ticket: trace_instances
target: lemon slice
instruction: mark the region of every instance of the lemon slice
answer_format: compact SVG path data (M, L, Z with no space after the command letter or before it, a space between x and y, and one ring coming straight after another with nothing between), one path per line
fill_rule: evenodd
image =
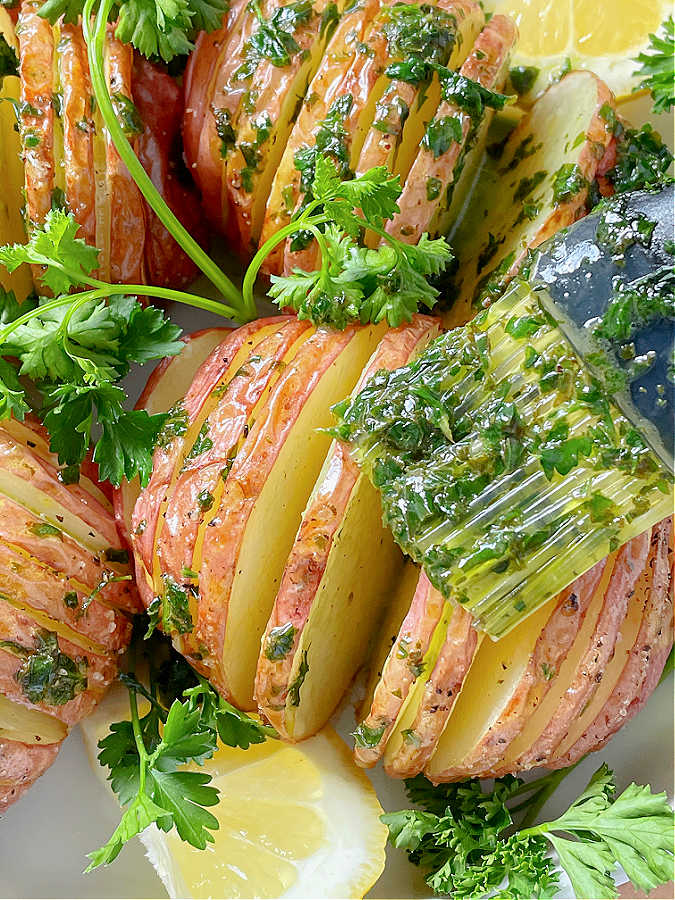
M148 856L172 898L300 898L363 897L384 870L387 829L378 819L383 811L368 777L353 764L350 751L330 727L314 737L296 746L272 740L244 751L223 747L199 771L207 771L222 794L219 804L209 810L218 818L221 828L213 833L215 841L202 852L181 841L175 832L165 834L152 825L140 836ZM104 781L107 773L97 762L97 742L108 733L110 722L129 717L126 691L114 689L81 726L94 772Z
M637 65L634 58L649 44L649 34L658 32L661 24L672 11L672 0L615 0L611 3L599 3L595 0L489 0L485 5L491 12L509 15L518 23L520 37L511 66L536 66L541 72L527 97L534 99L561 70L568 58L572 68L588 68L605 81L619 99L630 94L638 81L634 76Z

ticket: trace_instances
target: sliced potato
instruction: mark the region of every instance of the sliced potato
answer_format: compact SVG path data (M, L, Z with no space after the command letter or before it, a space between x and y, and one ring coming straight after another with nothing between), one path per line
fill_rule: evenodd
M447 233L457 209L454 194L471 143L475 144L473 152L480 151L494 111L486 107L481 122L474 122L469 114L450 101L442 100L426 131L430 136L436 128L447 127L456 120L461 128L462 141L453 140L438 145L430 140L420 145L421 135L415 146L416 154L411 163L399 202L400 211L387 225L387 232L411 244L417 243L424 232L434 235ZM516 29L511 19L503 16L494 16L480 33L460 73L490 90L501 91L507 77L510 54L517 37ZM467 177L472 169L468 166Z
M308 20L293 31L293 36L297 49L290 56L290 61L280 68L273 60L264 59L258 65L251 83L251 102L240 105L234 126L235 143L227 157L226 181L230 206L236 219L240 250L244 258L248 258L256 249L262 226L268 194L287 141L298 107L320 62L334 23L331 18L324 20L324 14L333 10L338 13L332 0L319 0L311 10Z
M117 673L117 659L99 654L75 644L54 632L47 631L36 619L0 600L0 693L14 702L42 711L59 719L67 725L73 725L89 713ZM41 654L37 673L24 669L26 681L21 677L22 667L27 665L36 654ZM53 653L43 648L43 640L53 643L55 649ZM56 651L63 656L57 659Z
M227 383L257 344L284 319L258 320L232 332L210 354L198 370L184 398L174 410L165 434L155 448L152 473L148 484L139 497L133 512L131 538L135 557L137 580L145 602L148 606L155 594L154 585L156 576L159 585L159 573L155 564L155 547L163 526L163 514L168 490L177 477L187 454L195 444L207 415L217 405L219 387Z
M650 558L635 587L635 594L629 602L644 609L638 632L631 638L631 621L627 616L621 627L622 643L617 642L616 654L617 664L612 660L605 670L601 684L589 705L572 725L563 742L559 745L548 764L555 768L571 765L589 752L599 749L631 718L642 708L657 685L669 652L673 646L672 521L670 517L653 529ZM617 668L621 673L615 678Z
M537 246L561 228L569 225L584 214L588 190L613 135L600 113L603 106L614 107L614 98L605 84L590 72L574 71L550 87L511 133L498 160L486 154L476 182L476 188L450 238L459 263L455 284L456 300L448 315L447 325L462 324L471 317L474 301L486 287L489 278L502 284L515 272L529 249ZM572 175L567 188L554 194L554 179L564 166L569 166Z
M421 676L430 672L436 660L430 658L429 651L446 606L444 598L433 587L423 572L418 577L411 601L402 618L393 642L387 647L387 655L381 666L381 676L373 692L373 697L358 727L354 754L357 764L367 767L375 765L384 751L385 746L411 690Z
M455 604L448 622L443 644L414 712L414 716L407 725L402 742L393 741L391 748L385 749L385 771L391 776L401 778L413 776L422 770L434 752L438 739L450 716L483 638L473 627L471 614L459 604Z
M228 230L229 208L225 176L226 156L231 145L232 127L241 99L251 87L247 81L236 77L245 60L246 46L255 28L257 18L248 3L234 2L231 13L238 13L237 19L228 19L231 24L221 44L218 59L213 67L208 92L199 91L193 78L193 89L186 96L186 109L194 109L202 119L198 145L195 152L190 144L186 145L187 161L201 192L204 209L211 223L223 232ZM269 3L263 5L263 13L269 7Z
M11 740L30 745L32 744L51 745L60 743L67 735L67 728L63 722L36 709L31 709L11 701L0 693L0 740Z
M0 245L24 242L26 237L22 209L24 202L23 190L24 184L23 162L21 158L21 141L16 129L16 113L10 100L18 101L20 94L20 82L17 77L6 75L0 87L0 170L3 174L3 189L0 195ZM5 290L13 290L17 298L21 300L31 292L33 284L30 269L27 265L23 265L10 275L2 266L0 270L0 283ZM12 21L6 9L0 7L0 33L18 55L19 51L18 42Z
M356 4L344 11L323 55L319 66L308 87L299 112L288 139L270 188L260 239L261 246L272 236L291 221L291 217L301 195L300 181L301 175L295 164L295 155L299 151L315 144L317 131L336 99L341 96L340 88L373 16L379 8L379 0L365 0L360 4ZM284 243L278 245L266 259L263 269L268 273L281 274L283 267Z
M532 712L521 731L508 749L507 757L502 765L508 767L512 758L518 769L529 769L543 759L550 758L575 721L592 701L614 653L618 636L625 623L629 599L648 560L651 532L646 532L624 545L616 555L609 580L604 588L604 600L591 634L583 648L584 633L592 611L591 607L572 649L558 669L545 700Z
M162 581L154 586L157 593L166 593L168 583L186 591L190 601L191 620L195 623L197 615L197 598L192 589L201 566L202 547L206 531L218 509L225 486L225 479L259 411L280 375L312 331L308 322L285 316L283 321L257 345L229 381L219 392L218 403L204 421L200 434L209 435L198 452L188 454L167 496L163 518L163 526L155 545L156 562ZM174 635L174 642L181 653L201 657L200 642L191 640L193 634L188 630L182 635Z
M384 603L391 594L404 561L382 522L376 491L359 470L343 443L333 442L303 516L266 629L256 675L256 698L265 715L289 738L298 741L316 732L329 718L363 659L376 622L381 618ZM359 390L368 378L381 369L394 369L409 362L437 331L437 322L429 317L417 316L412 322L386 334L364 370L355 391ZM280 647L277 635L285 635Z
M413 84L395 79L390 80L377 105L375 117L368 130L359 161L357 173L363 173L373 166L384 165L405 181L427 126L437 112L441 97L441 89L438 79L435 75L430 84ZM422 58L439 63L454 71L464 63L485 20L482 8L472 0L447 0L437 4L436 8L442 13L446 13L455 23L455 37L444 53L439 56L438 47L429 46L429 55Z
M382 622L379 624L369 652L365 669L365 682L363 696L356 711L357 719L360 722L364 720L371 710L376 690L382 678L385 664L390 652L396 641L403 621L410 608L419 580L419 568L408 559L389 599Z
M199 607L198 636L210 653L206 660L214 684L240 708L253 709L253 685L261 637L270 614L284 568L306 501L324 460L331 439L319 429L332 423L330 407L354 386L364 366L386 328L382 326L350 327L341 333L319 328L307 339L282 374L237 456L227 478L222 500L205 531L199 575Z

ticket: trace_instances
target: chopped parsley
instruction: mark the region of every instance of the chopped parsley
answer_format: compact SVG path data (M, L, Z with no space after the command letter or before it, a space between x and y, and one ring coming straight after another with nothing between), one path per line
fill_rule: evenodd
M299 667L296 676L288 687L288 701L291 706L299 707L300 699L300 690L309 671L308 656L308 650L303 650Z
M268 660L275 661L283 659L287 656L293 647L296 630L290 621L283 625L272 628L267 637L265 644L265 656Z
M520 97L529 93L537 79L540 71L537 67L520 65L510 69L509 74L510 81L513 88Z
M428 125L421 145L427 150L432 153L435 159L445 154L454 143L461 143L463 139L462 123L456 116L443 116L437 119L433 119Z
M552 177L553 189L553 199L556 204L564 202L579 194L583 190L588 188L589 184L587 180L583 175L578 165L571 163L567 163L562 165Z
M363 748L374 748L379 744L387 727L386 723L376 727L367 726L364 721L357 726L353 734L356 746Z
M20 648L21 653L16 652L23 660L14 677L31 703L41 703L51 706L62 706L87 688L87 662L84 658L73 659L59 649L57 634L41 628L35 635L35 645L33 649Z
M276 8L268 21L261 12L259 0L249 0L248 7L257 20L257 28L247 42L244 53L244 62L234 74L234 79L239 81L251 78L262 60L266 59L279 69L289 65L293 56L301 50L294 36L298 29L309 22L314 13L311 0L298 0L288 5Z
M131 99L127 96L120 92L113 92L110 96L115 113L127 137L132 137L143 133L144 129L143 123L137 108Z
M150 637L156 628L160 626L165 633L169 634L175 631L179 634L190 633L194 627L190 607L191 603L198 595L198 588L194 585L182 585L178 583L169 575L162 575L163 589L162 594L155 597L148 608L149 624L146 634L146 638Z

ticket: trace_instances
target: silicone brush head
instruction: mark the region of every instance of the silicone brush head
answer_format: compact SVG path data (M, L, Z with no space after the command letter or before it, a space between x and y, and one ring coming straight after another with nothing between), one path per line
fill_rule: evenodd
M356 398L338 408L338 436L352 441L354 454L381 492L384 517L401 548L424 567L431 581L444 595L470 608L478 627L497 639L609 552L672 512L672 476L667 463L668 417L672 431L673 259L671 251L672 187L652 196L637 194L600 209L543 248L529 279L516 281L499 300L464 327L443 334L411 366L374 377Z

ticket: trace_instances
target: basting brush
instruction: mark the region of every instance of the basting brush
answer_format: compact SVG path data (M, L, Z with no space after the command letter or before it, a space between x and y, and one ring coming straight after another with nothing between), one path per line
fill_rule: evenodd
M402 549L423 566L435 587L470 610L478 627L497 639L611 551L673 512L673 345L674 299L673 186L656 193L635 193L607 203L542 246L531 263L527 277L518 278L497 301L466 325L443 334L413 363L394 372L377 374L357 397L338 406L336 434L352 443L354 455L381 493L384 518Z

